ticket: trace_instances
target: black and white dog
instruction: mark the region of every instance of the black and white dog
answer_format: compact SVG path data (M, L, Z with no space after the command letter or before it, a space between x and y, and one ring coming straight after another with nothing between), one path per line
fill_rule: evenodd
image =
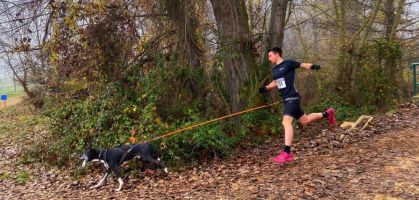
M120 166L125 162L137 157L144 163L151 163L155 164L160 168L166 173L168 172L166 167L160 160L157 156L155 150L150 144L146 143L140 143L142 144L125 145L110 149L101 150L90 148L83 153L79 158L83 160L82 167L85 167L88 162L93 161L97 161L103 163L106 169L107 170L105 174L96 185L90 188L97 188L103 186L108 175L113 171L116 175L118 179L119 185L118 189L115 191L120 191L124 183L120 175Z

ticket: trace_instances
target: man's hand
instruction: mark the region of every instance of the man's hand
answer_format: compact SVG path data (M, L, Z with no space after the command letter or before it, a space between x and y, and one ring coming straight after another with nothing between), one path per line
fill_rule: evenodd
M262 93L268 92L269 91L276 87L276 83L274 79L273 81L266 86L263 86L259 88L259 92Z
M259 93L264 93L268 91L267 87L265 86L259 88Z
M316 64L312 64L314 65L311 65L310 69L315 70L320 70L321 69L320 65Z

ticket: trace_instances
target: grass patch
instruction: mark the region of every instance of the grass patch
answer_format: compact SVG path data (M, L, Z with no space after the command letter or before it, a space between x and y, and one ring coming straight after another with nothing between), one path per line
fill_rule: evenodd
M16 95L23 92L23 87L17 85L16 87L16 91L15 92L15 88L14 86L2 87L0 89L0 95L7 94L8 96L11 95Z
M16 177L15 180L18 184L24 184L30 179L31 175L29 172L23 171L21 172L19 172Z
M17 164L20 165L27 165L35 162L35 159L34 158L30 156L25 154L26 155L22 155L17 161Z
M22 92L17 92L19 93L7 93L8 98L13 97L18 97L23 96L26 94ZM4 94L2 93L0 93L0 94Z
M8 123L1 123L0 126L0 136L4 135L8 135L6 134L13 130L13 126Z
M0 180L5 180L9 178L10 177L8 173L6 172L0 172Z

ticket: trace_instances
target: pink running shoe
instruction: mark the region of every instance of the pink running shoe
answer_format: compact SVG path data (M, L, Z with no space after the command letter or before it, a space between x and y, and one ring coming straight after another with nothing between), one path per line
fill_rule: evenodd
M291 162L293 160L293 156L292 153L289 154L283 151L284 152L282 152L277 156L273 158L272 159L273 162L279 164L283 164L289 162Z
M330 125L336 125L336 121L335 114L334 116L335 110L332 108L327 109L325 112L328 113L328 118L327 116Z

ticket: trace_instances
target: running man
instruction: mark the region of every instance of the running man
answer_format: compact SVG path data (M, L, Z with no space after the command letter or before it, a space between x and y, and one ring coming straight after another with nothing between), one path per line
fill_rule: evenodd
M308 63L301 63L291 60L283 60L282 55L282 48L276 47L268 51L268 58L270 62L276 65L273 69L273 80L269 85L259 88L259 92L263 93L278 87L284 104L284 110L282 123L285 131L285 148L280 154L271 160L275 163L281 164L293 161L293 155L291 152L291 147L293 139L293 119L298 120L302 125L306 125L318 120L325 118L327 118L330 125L335 125L336 121L333 108L329 108L320 113L313 113L306 115L300 106L300 100L301 98L296 89L294 84L295 82L295 70L300 67L308 69L317 70L321 69L320 65Z

